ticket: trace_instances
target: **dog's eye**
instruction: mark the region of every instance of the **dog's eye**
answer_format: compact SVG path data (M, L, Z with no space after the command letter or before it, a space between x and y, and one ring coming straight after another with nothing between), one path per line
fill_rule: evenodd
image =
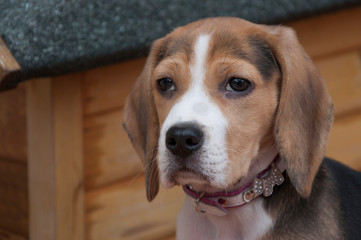
M167 92L175 90L175 86L172 79L168 78L161 78L163 79L159 79L158 82L159 90L163 92Z
M250 81L247 80L242 78L231 78L227 84L226 86L226 90L231 91L242 92L246 92L244 91L248 90L251 85Z

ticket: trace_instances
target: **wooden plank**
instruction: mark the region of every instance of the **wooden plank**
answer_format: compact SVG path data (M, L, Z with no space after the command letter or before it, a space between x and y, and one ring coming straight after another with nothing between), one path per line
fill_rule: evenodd
M27 156L26 129L26 125L25 94L25 87L21 85L16 89L0 93L0 156L5 157L11 159L15 161L26 162Z
M93 240L104 239L111 240L120 239L124 240L131 239L158 239L167 238L175 233L176 216L183 204L184 194L180 188L175 188L168 190L161 188L160 193L153 202L148 203L145 196L144 177L142 176L132 181L128 181L122 182L106 187L91 191L86 194L86 222L87 226L86 239Z
M336 118L346 113L352 112L357 109L361 109L361 47L360 50L345 52L315 61L316 65L320 71L321 75L326 79L329 90L334 102L334 113Z
M84 104L84 111L85 115L100 113L106 111L110 111L114 109L118 109L122 107L128 94L129 93L133 83L140 73L146 60L143 58L118 64L92 70L85 72L84 81L84 94L83 98Z
M0 157L0 239L3 239L1 229L5 229L11 232L20 236L27 237L28 235L28 229L29 217L28 210L27 167L24 162L18 162L11 159Z
M3 83L3 80L8 77L12 74L17 72L20 71L21 67L20 66L9 50L4 42L0 36L0 88Z
M122 121L123 107L126 97L130 91L132 84L138 76L144 65L145 59L140 59L89 71L84 74L83 84L84 88L83 92L84 114L84 160L85 181L86 189L90 189L108 184L141 173L143 168L130 143L128 138L121 125Z
M27 82L27 111L28 149L28 160L29 192L30 218L30 237L33 239L55 239L56 223L55 217L56 211L55 206L56 190L54 173L55 169L54 154L53 124L51 90L51 83L50 79L38 79Z
M84 238L84 199L83 172L82 119L82 100L81 74L74 74L63 77L53 78L53 97L54 121L55 157L56 169L57 206L58 210L57 223L57 239L74 239L79 240Z
M336 121L331 131L330 139L328 147L327 156L335 159L357 170L361 171L361 113L359 113Z
M29 176L30 232L30 239L83 239L84 226L83 207L83 195L82 120L81 91L81 76L76 74L52 79L36 79L27 83L27 112L28 146L29 156L28 160Z
M86 117L84 123L84 159L85 185L87 190L93 188L108 184L126 178L133 176L142 172L143 168L142 164L131 145L127 136L121 125L122 119L122 110L117 110L106 113Z
M27 238L18 235L13 233L0 228L0 239L3 240L26 240Z
M356 7L328 14L313 17L286 24L295 29L301 43L312 58L316 58L348 50L360 48L361 46L361 30L360 26L361 22L361 7Z

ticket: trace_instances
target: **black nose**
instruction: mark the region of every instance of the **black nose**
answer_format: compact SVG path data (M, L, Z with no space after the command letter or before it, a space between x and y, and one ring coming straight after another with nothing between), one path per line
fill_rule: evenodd
M192 153L199 149L202 145L203 141L203 132L198 126L193 123L181 123L183 124L178 124L172 127L167 131L166 136L166 145L169 150L175 155L183 158L188 156Z

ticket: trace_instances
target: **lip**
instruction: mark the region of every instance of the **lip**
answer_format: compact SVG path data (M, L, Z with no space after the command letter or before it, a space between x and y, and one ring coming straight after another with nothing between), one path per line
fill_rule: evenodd
M189 185L194 191L201 192L209 192L207 193L219 192L221 189L218 187L213 186L209 181L206 176L203 176L202 174L194 172L190 170L178 170L174 175L174 180L176 185Z
M195 183L201 184L208 183L207 178L198 173L192 172L194 171L184 170L180 170L175 173L174 178L175 182L180 185L183 185Z

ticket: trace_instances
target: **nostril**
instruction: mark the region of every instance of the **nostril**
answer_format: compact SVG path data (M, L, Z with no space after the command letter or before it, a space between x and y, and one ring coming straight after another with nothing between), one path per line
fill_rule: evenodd
M188 138L187 140L186 138L186 145L193 146L198 144L198 141L196 139L192 138Z
M176 145L176 140L175 139L170 137L171 138L167 138L166 141L166 143L167 147L175 147Z
M185 143L186 147L193 148L197 146L199 144L200 144L202 137L203 136L196 137L198 136L193 136L191 137L186 139Z

